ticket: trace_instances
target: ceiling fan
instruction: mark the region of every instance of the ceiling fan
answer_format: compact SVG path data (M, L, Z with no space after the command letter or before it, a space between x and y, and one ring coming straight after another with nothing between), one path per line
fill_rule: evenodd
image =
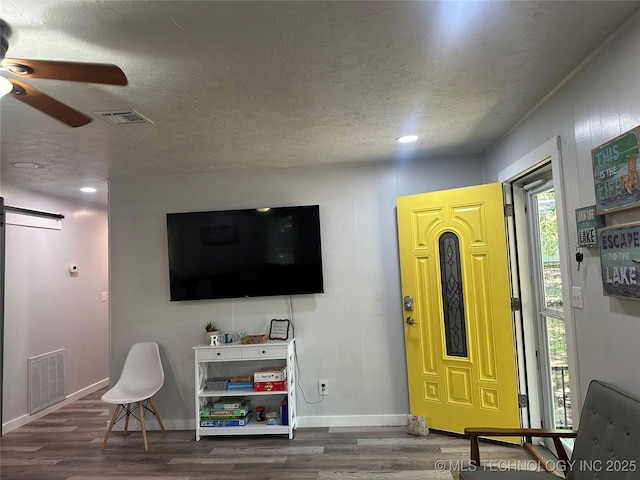
M0 67L5 70L20 78L39 78L116 85L127 85L128 81L124 73L118 66L111 64L85 63L75 62L4 58L9 45L8 39L11 33L11 29L7 23L0 18ZM8 95L72 127L78 127L90 123L92 118L49 96L20 80L0 76L0 97Z

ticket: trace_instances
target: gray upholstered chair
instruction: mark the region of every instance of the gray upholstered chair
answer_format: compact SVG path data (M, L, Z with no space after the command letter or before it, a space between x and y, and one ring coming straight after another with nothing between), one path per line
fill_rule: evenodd
M636 480L640 478L640 399L634 397L612 385L594 379L589 386L582 412L578 431L529 429L508 429L473 427L466 428L464 433L471 437L471 466L469 470L460 472L459 480L551 480L559 478L552 473L541 471L496 471L490 468L483 468L480 459L478 437L483 436L492 436L552 437L554 441L560 462L568 467L566 474L566 480ZM570 461L560 441L560 437L576 437Z

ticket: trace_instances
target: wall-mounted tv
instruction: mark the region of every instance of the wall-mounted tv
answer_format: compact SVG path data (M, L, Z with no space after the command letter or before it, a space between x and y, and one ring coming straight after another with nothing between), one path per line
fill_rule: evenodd
M168 247L171 301L180 301L210 299L320 293L324 292L320 232L319 205L196 212L167 214Z

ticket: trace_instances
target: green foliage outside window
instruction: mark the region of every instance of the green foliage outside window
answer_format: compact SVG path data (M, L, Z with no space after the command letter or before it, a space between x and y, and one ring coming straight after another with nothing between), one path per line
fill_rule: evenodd
M540 231L542 252L543 256L549 259L558 259L559 251L558 236L557 221L554 191L552 190L538 194L538 202L540 206L539 211L539 224Z

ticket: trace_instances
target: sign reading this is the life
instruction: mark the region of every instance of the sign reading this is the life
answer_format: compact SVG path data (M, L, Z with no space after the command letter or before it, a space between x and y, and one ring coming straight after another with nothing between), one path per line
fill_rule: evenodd
M597 213L602 214L614 211L633 207L638 205L640 201L640 185L638 181L637 165L640 148L638 140L640 133L640 127L635 128L592 150L592 156Z
M640 224L628 224L620 226L606 228L601 231L600 238L600 246L603 288L606 295L640 299Z

